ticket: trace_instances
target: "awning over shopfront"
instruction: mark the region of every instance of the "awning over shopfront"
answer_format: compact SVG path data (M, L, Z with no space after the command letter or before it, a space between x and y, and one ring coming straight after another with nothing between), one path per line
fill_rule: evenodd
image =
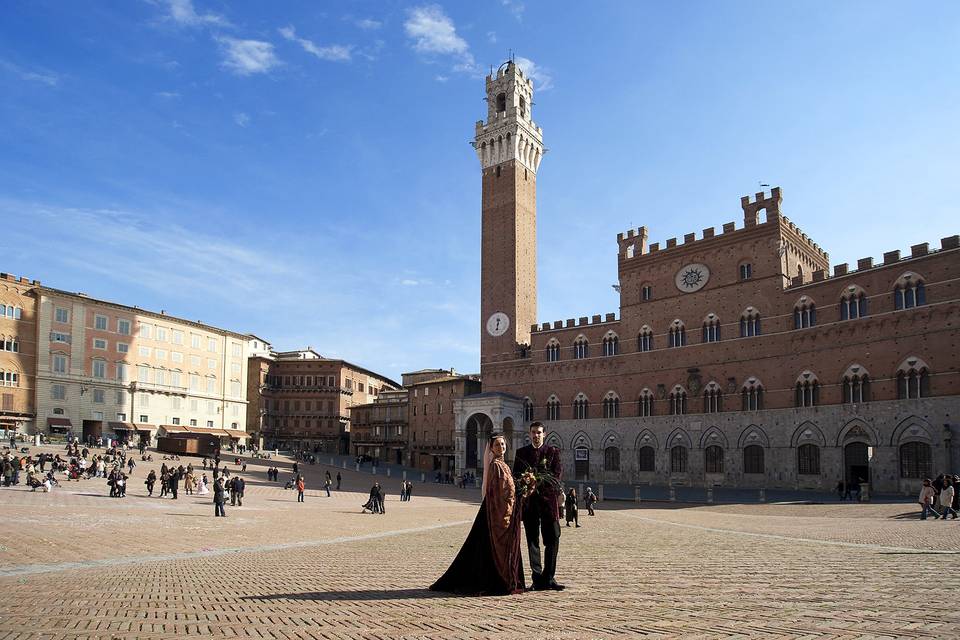
M52 417L48 417L48 426L51 431L68 431L72 429L72 424L70 418Z
M136 431L141 432L153 433L159 428L155 425L143 423L133 423L133 426Z
M116 431L136 431L135 427L132 423L122 422L116 422L112 421L107 423L109 429Z
M160 429L167 433L186 433L189 431L185 425L161 425Z

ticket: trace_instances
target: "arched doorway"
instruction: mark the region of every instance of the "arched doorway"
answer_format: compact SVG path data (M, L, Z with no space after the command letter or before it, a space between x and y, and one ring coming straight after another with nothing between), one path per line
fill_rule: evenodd
M844 446L844 458L845 480L849 485L857 483L870 482L870 472L869 468L870 448L867 443L861 442L850 442Z
M493 429L493 425L491 420L486 414L480 413L476 413L469 418L466 425L466 435L464 469L476 470L480 462L479 458L482 453L482 446L488 435Z
M589 476L589 458L590 450L584 446L577 446L575 449L575 478L578 480L587 480Z

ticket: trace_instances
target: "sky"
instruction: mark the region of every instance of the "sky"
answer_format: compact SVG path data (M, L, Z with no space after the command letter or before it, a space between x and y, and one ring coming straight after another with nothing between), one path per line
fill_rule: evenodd
M424 367L479 371L480 164L470 145L476 121L485 118L484 76L513 54L536 84L532 113L548 150L538 172L538 301L540 322L618 311L615 234L645 224L653 243L743 218L738 199L765 184L782 186L784 213L830 253L833 265L909 246L960 233L960 2L594 2L374 2L150 0L70 2L7 0L0 25L0 270L41 280L44 284L257 335L283 350L311 347L326 356L343 358L392 377Z

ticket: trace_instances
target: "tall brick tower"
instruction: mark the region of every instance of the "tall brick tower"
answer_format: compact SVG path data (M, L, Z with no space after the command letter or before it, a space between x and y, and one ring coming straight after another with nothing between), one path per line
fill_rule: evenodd
M474 146L482 165L481 330L481 364L516 358L524 345L529 345L531 325L537 322L536 281L536 173L543 155L542 130L532 121L533 84L513 61L508 61L486 79L487 122L477 121Z

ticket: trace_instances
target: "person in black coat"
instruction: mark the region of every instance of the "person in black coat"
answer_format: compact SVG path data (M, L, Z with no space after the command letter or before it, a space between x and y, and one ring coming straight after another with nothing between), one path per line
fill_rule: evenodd
M215 517L226 517L224 509L226 488L225 487L225 482L221 476L214 484L214 493Z
M244 496L245 484L245 480L241 477L236 477L234 480L234 493L236 497L237 502L237 506L242 506L242 501Z
M537 590L563 590L564 586L556 582L555 577L560 535L559 510L560 497L555 489L543 486L523 501L522 518L528 546L528 556L531 567L533 588ZM528 470L534 469L551 474L558 482L562 481L562 469L559 449L545 444L545 429L543 423L534 420L529 426L530 444L517 449L513 470L514 476L519 476ZM541 561L540 539L542 535L544 551Z

